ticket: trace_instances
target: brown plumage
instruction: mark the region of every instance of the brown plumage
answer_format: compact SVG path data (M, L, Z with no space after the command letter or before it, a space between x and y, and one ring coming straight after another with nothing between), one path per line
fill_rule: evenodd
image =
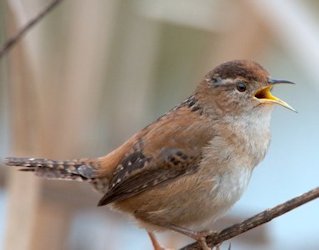
M271 95L270 90L273 84L287 81L276 81L269 78L268 72L255 62L243 60L236 60L219 65L205 76L192 95L179 105L134 135L122 145L105 156L90 160L56 161L41 159L15 158L6 158L6 165L21 167L25 170L34 171L37 175L50 178L85 181L90 183L103 194L98 206L110 204L115 208L133 215L149 232L155 249L159 249L159 244L155 242L153 231L168 228L187 235L199 241L204 249L208 249L204 239L205 234L193 230L206 230L205 223L214 220L227 211L240 197L248 183L253 169L264 157L268 147L270 138L269 124L273 103L292 109L288 104Z

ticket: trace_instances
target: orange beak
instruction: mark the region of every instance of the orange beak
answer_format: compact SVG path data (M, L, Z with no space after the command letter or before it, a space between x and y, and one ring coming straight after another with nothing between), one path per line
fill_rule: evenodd
M296 110L287 103L277 97L273 95L272 96L271 90L275 84L280 84L285 83L290 84L294 84L294 83L289 81L283 80L276 80L270 79L268 82L270 85L259 90L255 93L255 98L256 98L262 103L275 103L280 105L295 112L297 112Z

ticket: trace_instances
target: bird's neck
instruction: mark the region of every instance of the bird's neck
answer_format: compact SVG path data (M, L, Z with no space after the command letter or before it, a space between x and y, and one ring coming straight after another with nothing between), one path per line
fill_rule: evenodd
M265 107L264 109L254 110L255 111L239 114L241 115L226 114L221 118L225 124L227 124L235 130L240 131L249 137L249 136L253 137L257 135L261 135L269 132L270 130L270 125L272 109L271 107Z
M228 128L227 129L235 141L236 140L238 142L238 146L242 149L243 153L249 155L251 160L251 167L255 167L265 156L266 153L269 146L271 136L270 134L271 106L269 110L265 109L256 111L246 115L237 116L225 115L222 119L223 126Z

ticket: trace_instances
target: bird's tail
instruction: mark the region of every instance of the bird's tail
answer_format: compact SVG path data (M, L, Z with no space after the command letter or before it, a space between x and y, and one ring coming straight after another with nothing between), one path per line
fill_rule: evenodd
M73 160L61 161L53 160L38 158L25 158L9 157L5 159L5 165L10 166L15 166L20 168L20 171L29 171L33 172L37 175L45 178L56 179L68 180L83 181L91 182L96 178L97 160L90 160L86 159L82 160Z

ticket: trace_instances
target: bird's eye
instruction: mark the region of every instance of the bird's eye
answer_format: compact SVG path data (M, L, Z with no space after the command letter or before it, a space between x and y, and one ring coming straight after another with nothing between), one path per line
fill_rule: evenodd
M245 83L243 82L238 82L236 86L236 87L239 92L243 92L246 91L247 87Z

